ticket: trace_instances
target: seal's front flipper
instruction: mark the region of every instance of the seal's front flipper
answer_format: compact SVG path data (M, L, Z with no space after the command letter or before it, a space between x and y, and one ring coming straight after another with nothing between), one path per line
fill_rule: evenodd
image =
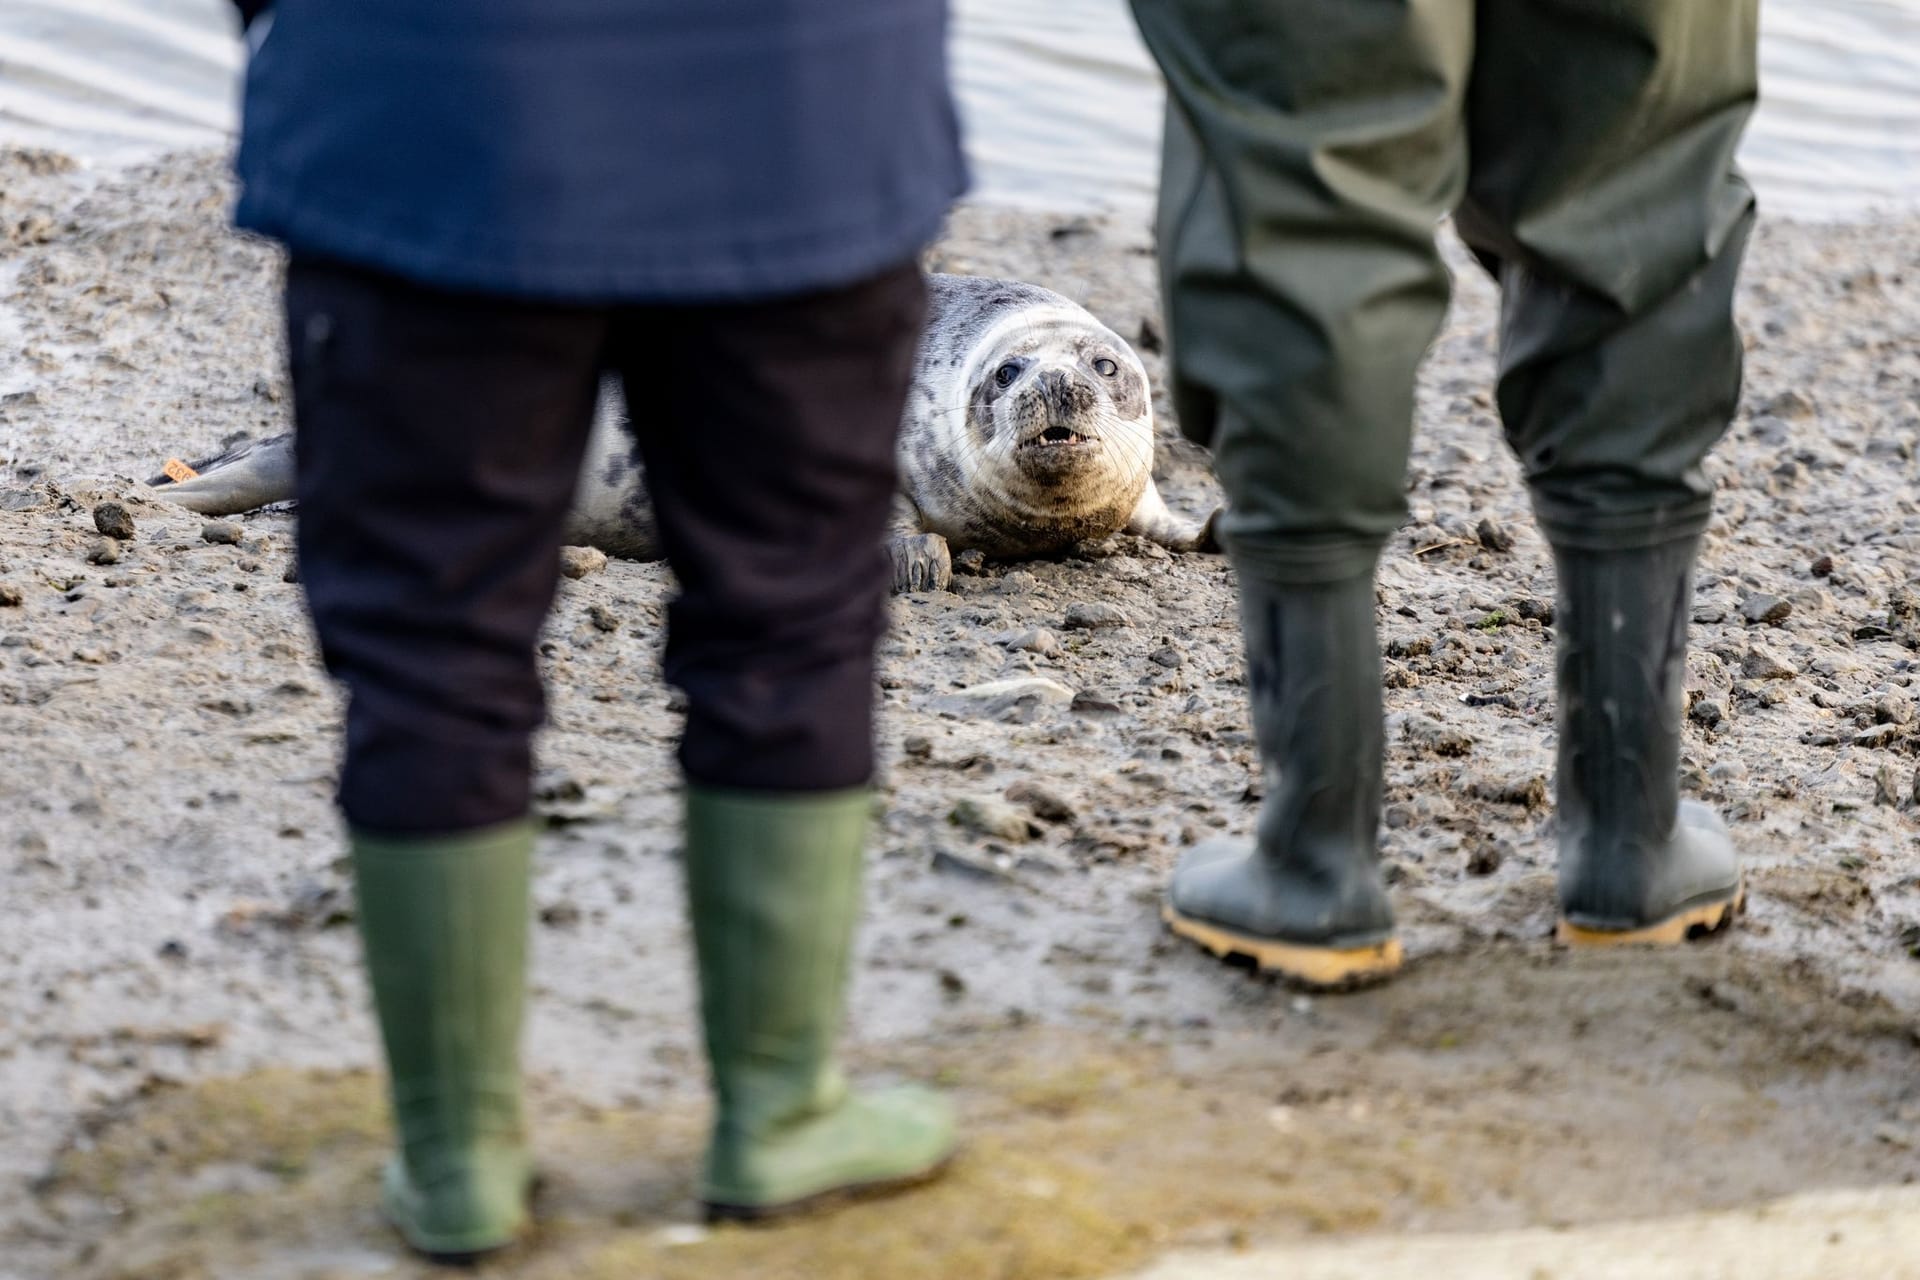
M892 515L887 532L887 545L893 568L892 593L947 590L952 580L951 552L946 537L925 530L922 515L910 497L896 493Z
M946 590L952 580L952 560L947 540L942 535L931 533L895 533L889 537L888 547L893 565L893 593Z
M150 480L163 498L206 516L222 516L249 511L275 503L292 500L295 495L294 438L289 432L262 440L244 443L219 456L191 464L197 475L175 483L166 474Z
M1140 499L1124 528L1124 532L1145 538L1176 551L1197 551L1216 552L1221 549L1216 536L1216 523L1220 514L1218 509L1202 523L1183 520L1173 514L1161 498L1153 481L1149 479Z

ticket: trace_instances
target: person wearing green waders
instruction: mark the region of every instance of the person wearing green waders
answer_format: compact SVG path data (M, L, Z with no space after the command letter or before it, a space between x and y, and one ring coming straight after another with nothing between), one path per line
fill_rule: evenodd
M1135 16L1169 86L1158 231L1175 405L1184 433L1210 447L1229 503L1219 531L1238 576L1254 730L1270 780L1253 841L1198 845L1175 868L1163 913L1175 932L1312 985L1336 987L1383 977L1401 962L1376 850L1382 759L1382 699L1373 578L1381 546L1402 520L1416 368L1442 322L1450 285L1434 236L1446 214L1503 290L1496 401L1557 567L1559 935L1571 944L1672 943L1731 920L1743 892L1734 850L1718 817L1678 795L1678 739L1691 575L1711 502L1701 462L1736 410L1743 353L1731 301L1755 206L1733 157L1756 96L1757 0L1133 0Z
M946 69L943 0L280 0L241 3L251 28L236 221L289 247L285 308L295 412L300 571L325 662L350 692L339 798L349 830L365 955L388 1064L399 1145L384 1181L384 1210L416 1250L463 1259L512 1243L527 1225L533 1171L522 1117L519 1056L534 825L529 819L529 742L543 711L535 644L556 589L561 535L603 378L621 382L678 594L669 608L665 676L686 692L684 859L716 1113L700 1194L715 1218L765 1218L843 1191L904 1184L939 1169L955 1140L945 1100L919 1088L851 1092L834 1062L871 798L874 647L885 622L890 566L881 541L895 491L895 440L926 303L918 256L965 183Z

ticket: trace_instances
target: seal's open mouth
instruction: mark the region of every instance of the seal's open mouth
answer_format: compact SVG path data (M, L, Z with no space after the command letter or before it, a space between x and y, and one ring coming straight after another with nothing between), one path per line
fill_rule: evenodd
M1021 443L1021 448L1054 448L1078 446L1093 443L1092 439L1063 426L1053 426L1038 434L1030 437Z

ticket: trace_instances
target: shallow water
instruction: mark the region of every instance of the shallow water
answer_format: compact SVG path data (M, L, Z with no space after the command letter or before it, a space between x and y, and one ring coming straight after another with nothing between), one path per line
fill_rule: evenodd
M1034 19L1034 0L955 0L955 71L982 198L1053 208L1146 211L1154 186L1160 110L1159 84L1123 0L1045 0L1045 20ZM234 83L242 58L225 0L7 0L0 8L0 139L50 145L99 161L132 158L171 146L218 144L232 126ZM1764 104L1749 135L1744 160L1770 210L1803 217L1843 218L1920 208L1920 0L1764 0L1762 57Z

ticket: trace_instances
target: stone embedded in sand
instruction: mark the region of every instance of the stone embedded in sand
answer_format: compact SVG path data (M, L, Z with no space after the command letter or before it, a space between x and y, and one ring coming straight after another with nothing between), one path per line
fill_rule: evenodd
M1741 674L1749 679L1762 680L1793 679L1798 675L1797 671L1763 646L1756 644L1750 648L1741 660Z
M104 501L93 507L92 516L96 531L109 538L119 540L132 540L136 535L135 524L130 513L122 503L115 501Z
M1041 834L1040 828L1024 813L1009 803L996 798L963 798L956 803L947 818L951 824L976 834L1023 842Z
M1892 724L1880 724L1859 733L1852 740L1855 745L1872 749L1890 747L1906 736L1906 730L1904 726Z
M0 607L20 607L24 601L24 595L19 587L10 583L0 583Z
M1703 697L1693 704L1689 711L1690 718L1708 728L1714 728L1721 724L1726 718L1725 706L1717 699Z
M1812 419L1818 411L1812 400L1802 391L1790 388L1767 399L1758 406L1756 413L1772 415L1787 420L1800 421Z
M1073 823L1077 815L1070 803L1056 793L1037 783L1025 780L1011 784L1003 794L1007 801L1023 805L1033 814L1044 821L1058 823Z
M1835 568L1835 562L1832 556L1823 554L1809 564L1809 573L1816 578L1824 578L1830 576Z
M595 603L589 606L588 614L591 625L597 630L606 633L616 632L622 624L620 616L603 605Z
M1022 631L1008 631L995 637L995 642L1010 650L1031 652L1044 656L1057 656L1062 650L1059 640L1051 631L1043 628L1035 628Z
M1402 724L1402 736L1410 745L1443 757L1461 757L1470 754L1475 740L1469 735L1424 715L1408 714Z
M1487 876L1498 870L1505 860L1506 852L1505 842L1481 836L1468 849L1464 870L1468 875L1476 877Z
M1084 602L1070 605L1063 620L1063 627L1068 630L1091 630L1107 628L1124 628L1133 625L1127 615L1115 606L1101 602Z
M1740 609L1742 615L1748 623L1777 626L1784 622L1793 612L1793 606L1789 601L1770 594L1754 594L1748 596L1741 602Z
M1530 810L1545 807L1549 796L1547 780L1542 774L1524 774L1502 779L1480 778L1469 783L1469 792L1479 798L1496 803L1516 805Z
M120 552L117 541L111 536L98 541L89 549L86 559L88 563L98 565L109 565L117 563L120 559Z
M1911 700L1896 694L1887 694L1876 700L1874 707L1874 717L1877 724L1907 725L1915 719L1915 711Z
M1518 618L1536 620L1543 626L1552 626L1555 618L1555 606L1552 601L1529 596L1521 596L1514 599L1508 607Z
M1886 627L1895 639L1910 648L1920 648L1920 578L1890 591L1888 601L1888 613Z
M1007 870L984 861L958 854L941 847L935 847L931 853L930 866L933 871L940 874L981 881L1008 881L1012 879Z
M203 541L217 545L238 545L242 539L243 531L237 523L223 521L212 521L204 524L201 533Z
M595 548L579 546L564 546L560 552L560 571L565 578L576 580L603 571L609 563L607 555Z
M1489 517L1481 519L1476 528L1476 537L1480 545L1488 550L1504 553L1511 550L1515 544L1514 535L1500 523Z
M1071 703L1076 695L1072 688L1055 680L1036 676L1004 679L952 691L941 696L935 703L936 708L969 717L994 717L1025 703L1042 705Z

